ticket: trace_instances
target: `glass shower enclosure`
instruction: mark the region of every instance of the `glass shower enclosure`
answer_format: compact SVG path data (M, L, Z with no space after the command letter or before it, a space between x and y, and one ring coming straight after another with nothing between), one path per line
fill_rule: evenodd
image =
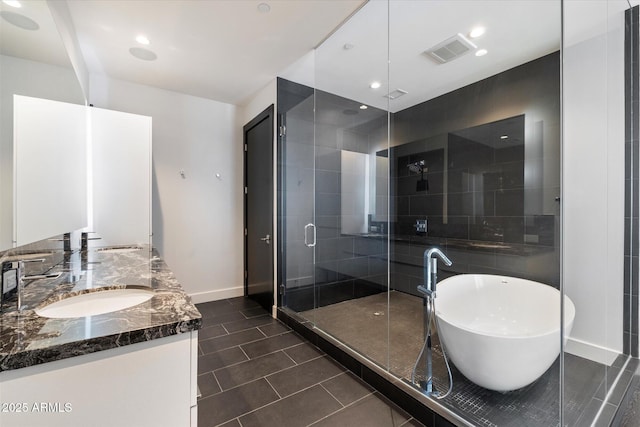
M278 128L279 312L351 355L358 365L374 371L446 421L459 425L575 425L610 422L636 366L638 353L637 212L637 127L637 110L633 113L633 62L637 60L631 5L626 1L425 1L384 0L368 2L292 70L278 79ZM424 284L424 252L437 247L451 259L452 266L438 265L438 282L460 275L524 279L552 288L576 304L572 329L558 319L554 327L560 355L535 382L517 390L493 391L476 384L451 363L452 391L440 399L449 387L449 374L438 332L429 339L434 393L428 394L411 378L425 378L425 297L417 288ZM533 311L566 313L568 306L558 298ZM509 319L499 306L495 315Z

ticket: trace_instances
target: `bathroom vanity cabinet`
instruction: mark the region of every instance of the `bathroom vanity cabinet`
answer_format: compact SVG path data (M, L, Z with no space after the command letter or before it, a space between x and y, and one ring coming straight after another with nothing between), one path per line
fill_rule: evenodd
M36 280L23 289L23 311L19 312L14 306L4 306L5 311L0 314L0 422L1 427L72 427L77 426L108 427L118 426L159 427L195 426L197 422L197 335L202 322L200 314L164 262L149 246L97 249L64 255L65 261L52 268L51 272L60 271L61 277L54 279ZM96 293L124 287L145 288L154 295L147 301L121 310L85 317L52 318L40 316L39 309L72 295Z
M0 373L2 382L1 391L0 425L8 427L28 426L57 427L82 426L195 426L197 422L197 331L159 339L10 371Z

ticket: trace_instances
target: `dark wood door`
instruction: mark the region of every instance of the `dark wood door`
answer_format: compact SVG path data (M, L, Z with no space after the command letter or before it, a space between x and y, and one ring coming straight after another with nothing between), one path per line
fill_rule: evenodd
M255 300L271 313L274 301L273 264L274 249L273 220L274 216L273 211L273 154L274 138L273 113L274 109L272 105L244 126L245 168L245 295Z

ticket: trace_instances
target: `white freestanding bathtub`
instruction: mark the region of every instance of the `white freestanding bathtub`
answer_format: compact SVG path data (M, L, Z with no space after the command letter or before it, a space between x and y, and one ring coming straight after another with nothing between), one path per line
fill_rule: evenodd
M440 338L449 357L462 374L475 383L488 389L504 392L519 389L532 383L548 370L560 353L560 292L553 287L537 282L504 276L464 274L448 278L437 284L437 296L434 300ZM575 307L571 300L565 296L565 340L572 328L575 315Z

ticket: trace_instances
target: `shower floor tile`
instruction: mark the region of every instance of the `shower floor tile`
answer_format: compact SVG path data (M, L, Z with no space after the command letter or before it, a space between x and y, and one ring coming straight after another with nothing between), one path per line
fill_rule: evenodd
M413 368L424 341L422 298L399 292L389 292L347 301L299 313L305 318L313 321L315 325L381 366L389 368L392 373L410 382ZM446 407L462 415L473 424L481 426L559 426L559 403L560 399L559 362L557 362L536 382L520 390L504 393L490 391L476 385L468 380L452 365L453 387L451 394L439 402ZM565 354L565 421L570 425L577 425L581 415L592 401L602 383L605 366L570 354ZM436 389L445 392L448 387L448 376L436 334L434 340L434 381Z

